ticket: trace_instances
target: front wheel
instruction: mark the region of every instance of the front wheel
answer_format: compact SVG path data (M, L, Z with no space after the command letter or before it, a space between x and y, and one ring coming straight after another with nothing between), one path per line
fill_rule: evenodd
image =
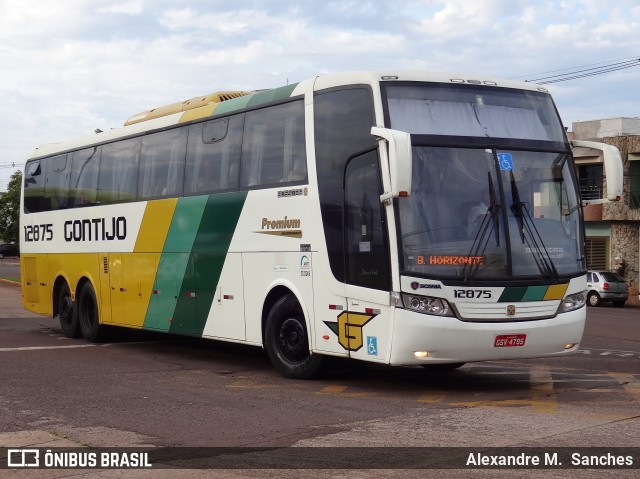
M308 335L303 313L297 300L293 294L288 294L277 301L271 309L267 317L265 333L265 348L270 360L276 369L285 377L295 379L308 379L318 371L322 361L322 356L310 353Z

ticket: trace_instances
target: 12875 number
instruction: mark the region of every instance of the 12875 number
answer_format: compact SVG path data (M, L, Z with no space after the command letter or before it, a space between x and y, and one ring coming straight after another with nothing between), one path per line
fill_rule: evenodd
M491 290L485 290L463 289L455 289L454 292L454 298L477 299L488 299L492 298Z
M24 226L24 237L26 242L45 241L51 241L53 238L53 224L41 224L39 225L28 225Z

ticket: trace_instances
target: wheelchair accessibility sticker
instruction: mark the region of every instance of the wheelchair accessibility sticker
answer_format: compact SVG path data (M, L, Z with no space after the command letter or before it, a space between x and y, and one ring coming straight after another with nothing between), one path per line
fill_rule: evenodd
M367 355L378 356L377 338L376 336L368 336L366 337L367 349Z
M501 170L506 171L513 171L514 168L512 154L510 153L499 153L497 154L499 165Z

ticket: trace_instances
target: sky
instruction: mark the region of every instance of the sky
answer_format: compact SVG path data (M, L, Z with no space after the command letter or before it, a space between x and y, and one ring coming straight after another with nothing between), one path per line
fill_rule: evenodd
M593 66L624 59L640 58L640 4L635 0L550 0L534 1L512 0L386 0L252 1L234 0L0 0L0 191L5 191L10 177L37 145L73 139L118 126L134 113L220 90L247 90L271 88L311 78L319 74L355 70L418 69L524 80ZM572 122L606 118L640 116L640 66L548 85L565 125L571 129Z

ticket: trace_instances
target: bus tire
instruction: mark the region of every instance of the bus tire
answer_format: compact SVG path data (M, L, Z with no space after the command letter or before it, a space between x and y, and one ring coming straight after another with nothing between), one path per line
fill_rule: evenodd
M105 339L107 327L99 324L99 315L97 298L93 287L90 282L86 282L82 287L77 302L77 312L78 320L81 332L84 339L90 342L99 342Z
M73 302L68 284L65 281L60 288L58 295L58 314L61 328L63 335L69 338L79 338L81 334L77 312L77 309Z
M311 377L319 370L322 360L322 356L310 353L308 335L304 315L298 302L293 294L287 294L278 300L271 309L266 320L265 339L265 348L272 364L283 376L293 379L307 379Z

